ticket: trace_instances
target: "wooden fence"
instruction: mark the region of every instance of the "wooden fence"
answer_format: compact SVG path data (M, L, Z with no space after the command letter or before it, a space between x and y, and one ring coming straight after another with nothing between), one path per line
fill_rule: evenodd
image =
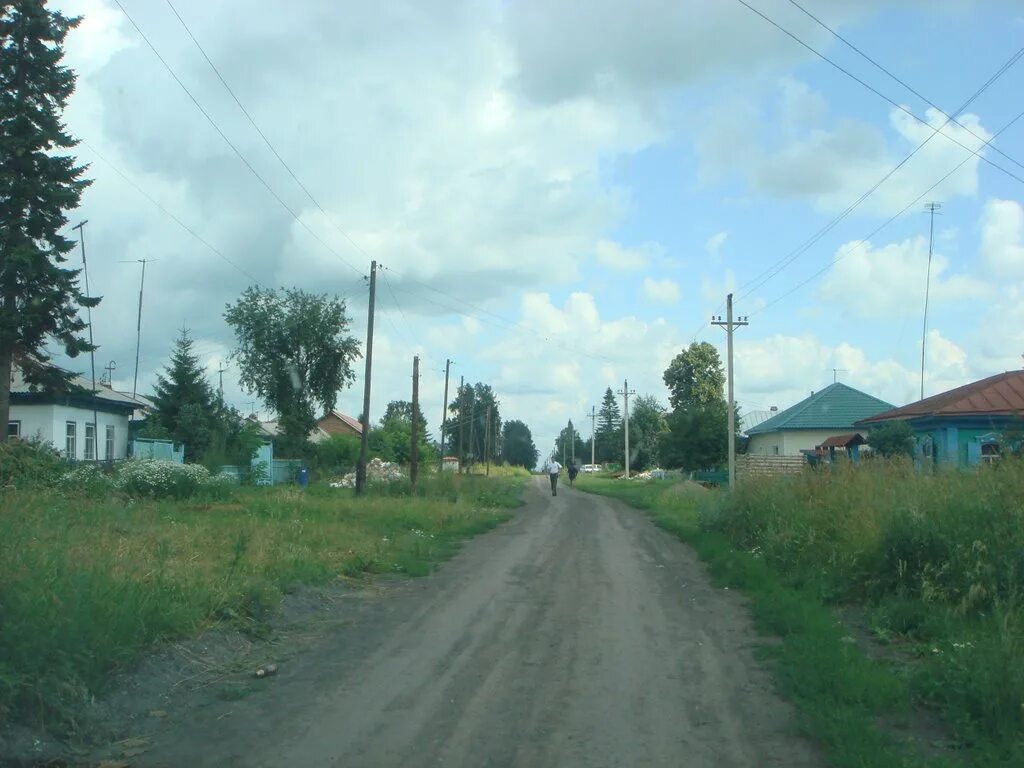
M737 475L742 478L750 477L799 474L808 467L808 463L804 456L746 454L737 457Z

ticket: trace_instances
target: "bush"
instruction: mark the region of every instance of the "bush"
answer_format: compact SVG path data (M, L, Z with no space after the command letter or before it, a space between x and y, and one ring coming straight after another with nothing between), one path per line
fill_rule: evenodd
M168 461L146 459L128 461L121 465L114 479L113 488L127 495L154 498L182 499L200 495L224 496L233 484L231 479L212 475L204 466L197 464L180 464Z
M870 430L867 441L872 450L887 458L903 456L911 458L914 454L914 442L913 431L909 424L903 421L893 421Z
M12 486L22 488L51 487L59 481L67 466L57 450L50 443L26 439L9 439L0 445L0 487Z
M332 435L330 438L316 445L315 450L315 455L318 467L322 472L337 474L344 474L354 469L357 463L360 451L360 438L354 435Z
M113 475L105 471L102 466L95 464L83 464L75 467L61 476L57 487L64 491L94 497L109 495L114 489Z

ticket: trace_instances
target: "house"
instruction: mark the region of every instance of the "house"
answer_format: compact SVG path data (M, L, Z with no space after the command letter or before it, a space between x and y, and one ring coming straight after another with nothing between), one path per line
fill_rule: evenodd
M1024 417L1024 371L1016 370L995 375L901 407L888 410L862 420L858 425L869 428L899 420L907 422L913 430L919 457L926 461L960 467L973 466L985 461L990 461L999 455L1001 438L1005 430L1021 428Z
M830 438L856 433L855 424L861 420L893 408L891 404L842 383L835 383L748 429L749 442L747 448L748 455L800 455L805 451L813 451Z
M44 441L51 444L70 460L121 460L127 457L129 437L129 422L131 414L145 405L138 399L101 384L94 391L91 381L82 376L73 376L70 387L58 391L37 389L28 384L20 368L15 365L12 370L9 420L7 426L7 436Z
M359 420L335 410L331 410L317 422L317 427L326 433L330 436L342 434L346 434L353 435L358 437L362 435L362 425Z

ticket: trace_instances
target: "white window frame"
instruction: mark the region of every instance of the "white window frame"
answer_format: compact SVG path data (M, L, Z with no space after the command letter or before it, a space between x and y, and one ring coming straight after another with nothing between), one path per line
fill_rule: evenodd
M86 422L84 432L84 446L83 444L84 453L83 458L87 461L93 461L97 459L96 444L96 424L93 422Z
M113 460L115 448L115 426L111 424L105 425L105 459L109 461Z
M66 458L70 460L77 458L77 423L73 421L65 421L65 448Z
M9 420L7 427L7 437L12 437L21 438L21 420Z

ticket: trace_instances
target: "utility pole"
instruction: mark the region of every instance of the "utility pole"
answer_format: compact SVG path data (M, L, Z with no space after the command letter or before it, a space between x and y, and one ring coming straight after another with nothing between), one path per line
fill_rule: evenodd
M445 441L445 437L447 422L448 394L449 378L450 369L452 361L446 358L444 393L440 446L439 471L443 471L444 467Z
M94 407L93 412L94 417L93 426L93 460L98 459L98 434L99 430L98 413L96 405L97 390L95 372L95 348L93 344L93 327L91 317L91 307L87 307L87 317L89 332L91 375ZM84 239L84 227L88 220L84 220L73 228L79 231L83 265L83 270L86 294L91 296L90 291Z
M117 368L115 361L111 360L109 364L105 367L107 383L112 389L112 377L113 371Z
M927 322L930 288L930 274L932 262L933 252L934 218L938 209L941 208L941 204L936 202L928 202L925 207L930 213L930 225L928 259L922 334L921 367L920 399L924 399L924 388Z
M491 435L491 415L492 411L490 405L488 405L486 411L485 434L485 463L486 465L485 474L489 477L491 449L490 441Z
M368 455L368 442L370 427L370 412L373 336L377 264L376 260L372 260L369 281L369 293L365 366L361 441L359 461L357 465L356 482L356 494L360 495L365 492Z
M464 431L465 415L462 408L464 401L464 376L460 376L460 381L458 398L459 404L459 411L458 415L459 419L458 454L458 472L461 474L464 470L464 441L463 443Z
M624 415L623 419L624 429L625 455L625 476L628 480L630 476L629 426L629 414L628 405L629 397L636 394L635 391L630 391L628 385L628 380L624 380L624 389L617 393L624 397Z
M575 465L575 434L571 418L568 423L570 441L570 463Z
M228 369L221 363L218 364L218 369L217 371L219 379L219 395L221 400L223 401L223 373Z
M595 465L595 448L596 426L596 406L592 406L592 411L589 416L592 422L591 452L591 466Z
M467 474L470 474L474 462L477 457L475 451L475 391L472 386L470 388L473 393L471 404L471 415L469 441L469 457L467 469Z
M728 401L728 462L729 484L730 491L735 488L735 418L734 377L733 332L735 328L748 325L748 318L744 316L734 320L733 315L733 293L727 295L727 320L723 322L720 315L710 323L725 328L727 333L727 359Z
M415 489L417 481L419 457L418 450L419 392L419 355L413 357L412 417L411 432L410 475L411 487Z

